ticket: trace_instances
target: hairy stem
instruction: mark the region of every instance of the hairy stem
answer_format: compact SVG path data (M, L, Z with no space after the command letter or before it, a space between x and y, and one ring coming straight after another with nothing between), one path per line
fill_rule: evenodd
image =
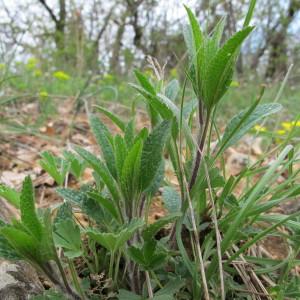
M206 138L207 133L209 126L209 113L207 113L206 119L198 145L196 155L194 166L189 184L189 190L190 192L195 183L198 173L199 168L201 163L202 158L202 154ZM200 116L199 119L200 120ZM199 122L200 125L200 121Z

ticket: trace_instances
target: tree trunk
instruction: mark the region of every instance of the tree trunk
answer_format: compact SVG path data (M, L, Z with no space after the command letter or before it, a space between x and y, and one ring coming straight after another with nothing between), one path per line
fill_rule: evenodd
M125 30L127 13L126 11L122 16L121 21L117 30L115 41L113 45L112 54L110 61L110 69L112 73L120 73L120 68L119 61L120 53L122 45L122 41Z
M300 4L299 0L291 0L288 7L287 16L282 20L280 28L278 32L274 32L270 42L270 52L268 64L266 71L266 78L272 79L278 74L285 73L287 70L287 63L288 59L287 54L287 31L289 26L297 12L300 8Z

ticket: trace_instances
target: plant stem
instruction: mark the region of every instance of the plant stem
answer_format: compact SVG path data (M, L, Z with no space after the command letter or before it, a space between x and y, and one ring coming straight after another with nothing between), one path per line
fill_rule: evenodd
M113 273L114 257L115 256L114 252L111 252L110 260L109 269L109 279L110 277L113 281Z
M148 291L148 293L149 299L153 299L154 296L153 293L151 285L151 281L150 278L149 273L150 272L146 271L145 270L146 280Z
M119 271L119 266L121 255L121 251L118 252L116 263L115 266L114 285L115 284L116 286L118 277Z
M158 286L159 286L162 290L163 286L156 275L154 271L152 271L150 272L153 278L156 282Z
M194 185L195 184L198 173L198 172L202 158L202 154L206 138L207 133L209 126L209 113L207 113L205 124L198 144L196 155L194 166L189 184L189 191L191 191L191 190Z
M80 299L80 297L76 294L75 293L70 286L64 270L62 265L58 257L56 259L56 263L58 267L60 272L65 286L68 293L74 297L74 299Z
M78 279L77 273L73 262L71 259L68 259L68 263L70 271L74 285L77 291L81 296L83 300L86 299L85 295L81 287L80 283Z

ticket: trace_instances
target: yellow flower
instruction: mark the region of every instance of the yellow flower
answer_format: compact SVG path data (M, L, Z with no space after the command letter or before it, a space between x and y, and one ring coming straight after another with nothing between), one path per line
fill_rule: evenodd
M283 122L281 123L282 127L286 130L290 130L294 128L292 127L300 127L300 121L293 121L289 122Z
M62 71L57 71L53 73L53 76L58 79L64 81L66 81L70 79L70 76L64 72Z
M282 130L278 130L275 132L279 135L283 135L287 132L286 131L281 129Z
M42 71L39 69L38 69L34 71L34 76L36 77L40 77L42 75Z
M300 121L295 121L291 122L293 124L293 126L300 127Z
M266 127L259 125L255 125L254 128L255 131L260 132L266 132L267 131Z
M175 76L176 78L178 74L177 73L177 69L176 68L172 68L170 71L170 76L175 78Z
M36 58L32 57L34 58L29 58L26 65L26 69L28 70L32 70L36 67L38 62Z
M41 91L39 94L40 97L43 98L47 98L48 97L48 93L45 91Z
M114 79L113 75L109 74L105 74L103 78L104 78L104 80L108 81L112 81Z
M241 84L237 81L233 81L230 83L230 87L239 87L240 85Z

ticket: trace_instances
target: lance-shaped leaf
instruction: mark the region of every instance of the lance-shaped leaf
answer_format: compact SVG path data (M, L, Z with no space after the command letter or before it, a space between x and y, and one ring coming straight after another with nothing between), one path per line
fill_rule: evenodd
M10 260L21 260L21 258L19 254L16 251L9 243L7 239L2 235L0 233L0 258L2 258ZM6 223L4 222L0 219L0 229L6 226Z
M18 192L14 189L7 186L3 184L0 184L0 196L2 197L6 200L11 204L16 207L19 208L20 202L20 193Z
M241 112L232 118L229 122L226 128L223 136L221 140L217 146L223 151L229 147L234 144L244 135L256 124L264 118L270 115L278 112L282 109L282 105L277 103L268 103L259 105L255 107L258 104L254 103L255 104L248 109Z
M115 160L113 148L112 144L110 143L110 139L113 139L112 138L108 130L105 125L101 122L97 116L93 115L91 115L90 120L90 125L97 142L101 148L104 159L108 169L115 179L117 175L115 164Z
M15 228L11 226L5 226L0 229L0 232L12 247L14 248L18 255L32 262L37 262L41 264L43 263L43 259L40 255L39 250L38 252L39 247L39 243L38 240L31 235L19 229Z
M69 168L69 162L63 159L61 159L56 157L51 153L47 151L44 151L41 155L42 159L39 162L42 168L55 180L58 185L63 185L65 178Z
M250 33L254 27L247 27L242 30L238 32L227 41L214 57L209 64L206 76L207 77L204 88L203 99L208 109L215 105L221 98L227 90L229 86L232 79L233 72L237 51L240 47L242 43Z
M124 139L126 143L127 147L131 148L133 144L135 133L135 123L133 118L127 125L125 129L124 135Z
M37 240L40 240L42 236L42 226L37 216L35 209L35 205L34 194L33 185L30 177L28 176L27 176L24 181L20 199L20 204L21 218L22 222L26 227L33 235Z
M69 151L64 151L63 154L65 159L69 162L70 172L78 179L80 178L83 173L86 166L86 164L83 160L73 153Z
M143 191L150 186L151 182L152 182L161 163L164 145L169 134L170 130L170 122L164 121L156 127L148 137L145 141L143 147L141 161L140 182L141 190Z
M126 127L125 123L116 115L111 112L103 107L96 105L95 104L95 108L99 111L101 112L107 117L116 125L124 132Z
M115 155L116 167L118 175L119 180L120 179L124 162L127 155L127 146L125 141L121 136L117 134L114 139Z
M80 191L75 190L67 188L58 188L57 187L56 192L66 200L72 202L77 205L80 206L87 196L86 195L86 194Z
M142 237L143 235L144 240L151 240L159 230L168 224L173 222L178 218L182 215L181 214L180 212L176 212L176 213L171 214L163 217L158 220L155 222L147 226L147 227L143 232Z
M128 153L125 159L122 170L121 177L121 186L123 194L126 199L126 200L130 200L134 198L134 195L138 192L139 184L140 172L141 156L143 144L141 140L138 140L132 147Z
M100 177L107 187L112 196L115 201L119 201L120 197L119 198L119 193L117 188L116 183L110 172L107 169L100 159L99 159L94 155L88 151L84 149L79 147L75 147L75 151L87 162Z
M134 71L134 72L137 79L142 87L149 93L153 95L157 94L156 93L155 89L148 79L144 74L137 70Z
M88 192L88 196L93 199L102 207L107 211L117 220L119 220L119 215L115 205L113 201L102 196L101 196L99 192L98 193L94 192Z
M174 80L170 81L166 87L165 92L165 96L170 99L170 100L175 101L180 89L180 87L179 83L177 79L172 79Z

